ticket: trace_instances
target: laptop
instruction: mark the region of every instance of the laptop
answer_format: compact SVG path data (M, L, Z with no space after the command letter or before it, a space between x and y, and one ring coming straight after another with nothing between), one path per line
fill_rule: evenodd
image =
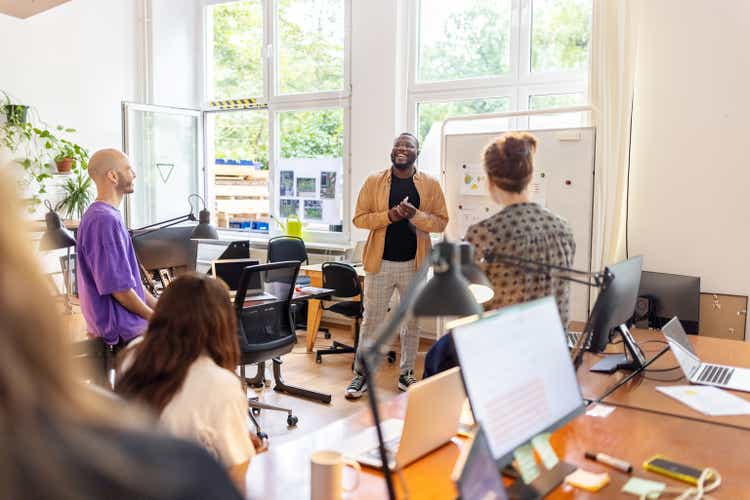
M390 419L381 423L381 429L389 456L389 467L393 469L397 467L404 467L448 442L456 435L460 417L466 397L462 384L460 369L456 367L416 383L409 387L407 395L407 405L404 420ZM378 468L382 467L376 431L374 426L363 431L346 442L344 453L364 465Z
M723 365L719 365L702 362L695 352L678 318L674 316L661 330L665 337L686 378L693 384L714 386L734 390L750 392L750 369Z
M211 263L211 272L213 276L224 281L230 289L230 297L235 298L238 289L240 278L245 267L249 266L258 265L259 261L251 259L229 259L225 260L216 260ZM247 297L257 294L262 294L263 291L258 274L258 278L254 279L248 285Z
M501 476L498 472L496 464L483 428L479 425L473 438L471 446L464 446L462 454L456 464L453 475L459 494L460 500L508 500L508 495Z

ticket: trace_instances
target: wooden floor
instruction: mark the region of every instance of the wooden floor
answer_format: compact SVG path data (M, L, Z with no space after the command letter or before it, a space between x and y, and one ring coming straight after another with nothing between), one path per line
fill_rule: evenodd
M367 407L367 392L362 398L353 401L345 399L344 392L352 377L351 365L353 360L353 354L343 354L324 356L322 364L316 364L314 353L305 353L305 331L298 331L299 341L293 352L283 357L282 374L286 383L314 390L332 394L332 402L326 405L275 392L270 388L255 390L249 389L248 394L257 394L262 402L290 408L299 419L298 425L294 428L288 428L286 424L286 414L263 410L260 417L260 423L263 429L269 436L270 445L293 440L330 423ZM398 365L399 357L393 365L384 360L379 370L377 378L379 398L387 398L399 393L397 385L399 372ZM350 330L331 328L332 338L326 340L321 332L316 340L315 349L329 347L334 339L351 345L352 337ZM422 340L415 370L417 378L421 377L425 353L432 341ZM271 368L267 366L267 379L272 380ZM247 376L255 375L252 370ZM398 347L393 349L398 353Z

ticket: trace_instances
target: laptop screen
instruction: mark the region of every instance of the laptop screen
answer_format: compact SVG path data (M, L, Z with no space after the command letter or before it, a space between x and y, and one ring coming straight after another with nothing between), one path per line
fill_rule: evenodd
M480 427L476 433L467 458L457 484L461 499L496 500L507 500L508 498L502 479L496 465L483 429Z
M661 330L663 334L666 337L680 344L685 349L694 355L696 354L694 349L684 329L680 320L676 316L663 326Z
M259 261L248 259L232 259L228 260L218 260L213 262L212 267L216 278L222 279L228 286L231 291L236 292L238 288L241 275L245 267L250 266L257 265ZM248 292L255 290L261 291L260 275L256 274L251 282L248 286Z
M454 327L453 335L465 386L475 419L484 428L496 463L501 466L509 462L515 449L540 433L555 429L582 411L583 401L569 354L566 337L554 299L547 297L542 299L503 308L472 323Z

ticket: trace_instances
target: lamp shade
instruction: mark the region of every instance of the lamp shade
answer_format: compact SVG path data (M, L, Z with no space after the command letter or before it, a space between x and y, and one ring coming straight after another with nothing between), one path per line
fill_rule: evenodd
M465 316L475 314L480 314L482 310L469 289L469 283L460 272L459 253L455 244L442 242L436 245L437 261L434 266L434 274L421 291L415 301L412 311L415 316Z
M61 249L71 247L76 245L75 239L72 233L63 227L60 217L52 208L48 203L49 212L45 215L46 230L41 239L39 249L45 251Z
M476 263L474 259L474 247L467 242L460 242L459 247L461 272L463 276L469 283L469 289L477 302L481 304L488 301L494 297L494 288L485 275Z
M195 228L192 234L192 239L213 239L218 240L219 238L217 230L214 226L210 224L210 211L204 209L199 212L199 224Z

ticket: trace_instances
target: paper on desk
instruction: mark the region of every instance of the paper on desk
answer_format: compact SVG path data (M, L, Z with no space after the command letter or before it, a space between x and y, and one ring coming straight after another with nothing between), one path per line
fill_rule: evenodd
M632 477L623 487L621 491L624 493L636 496L641 497L650 493L661 493L666 488L666 484L659 482L647 480L635 477Z
M607 418L615 409L615 407L602 404L594 404L590 409L586 411L586 415L594 417Z
M534 449L540 457L546 469L550 470L559 463L558 457L549 442L550 437L550 433L544 433L534 437L532 440L532 445Z
M535 460L533 450L531 444L526 444L514 450L514 457L518 466L519 471L525 484L529 484L537 478L541 474Z
M750 414L750 402L743 399L719 388L711 386L687 385L682 385L678 386L669 386L655 387L658 391L679 401L695 410L710 416L741 415Z

